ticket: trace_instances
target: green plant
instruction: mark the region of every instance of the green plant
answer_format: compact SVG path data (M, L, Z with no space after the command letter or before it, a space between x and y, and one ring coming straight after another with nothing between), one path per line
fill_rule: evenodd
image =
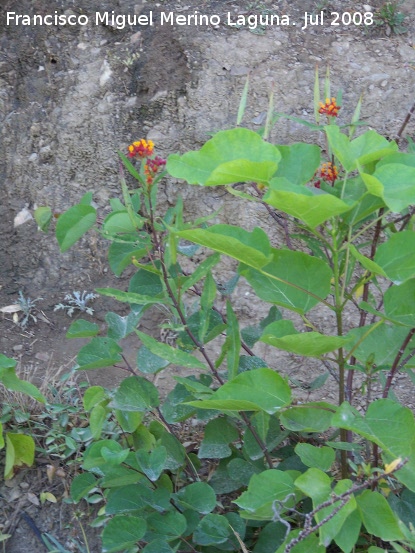
M388 1L384 3L377 13L378 20L377 21L378 25L386 25L390 31L395 34L403 34L407 32L407 28L403 25L406 15L398 10L402 4L402 1L398 0L394 0L392 1Z
M391 547L400 552L413 550L413 513L415 509L415 422L413 413L394 398L392 390L398 371L412 371L415 353L415 236L412 205L415 201L415 155L399 152L398 146L370 129L353 139L359 125L360 101L350 125L337 125L342 95L331 96L329 74L325 78L323 103L316 72L315 123L296 119L326 138L325 156L317 144L274 145L244 127L216 133L199 151L171 155L166 162L154 154L154 143L143 139L130 145L127 156L121 153L121 198L110 199L111 210L97 229L110 243L108 256L111 269L119 277L129 265L137 268L126 290L102 287L96 291L130 306L129 315L106 314L107 335L102 337L99 326L79 319L68 328L68 337L92 338L77 354L78 369L87 370L117 365L130 373L113 392L94 385L85 391L84 408L89 414L90 443L83 454L82 471L72 482L71 495L74 503L98 494L103 504L95 524L103 526L103 551L184 552L252 551L256 553L323 552L335 546L343 552L360 551L378 552ZM221 186L240 200L264 206L273 220L280 224L286 239L286 247L275 248L263 228L248 231L237 225L208 224L215 215L186 222L181 199L161 214L157 205L157 187L166 170L171 175L195 186ZM321 372L313 387L321 386L330 375L338 387L338 402L297 402L286 379L255 353L257 342L320 362ZM56 233L61 250L69 249L97 220L90 193L58 218ZM262 301L269 313L256 324L242 327L233 306L232 293L244 278L253 290L256 302ZM143 313L157 305L169 313L167 327L175 333L174 345L164 343L137 329ZM177 384L164 400L149 378L173 365L197 370L193 376L175 376ZM368 389L376 377L382 385L382 398L374 401L368 394L364 412L355 409L355 373L363 373ZM239 264L234 278L219 287L220 256L227 256ZM122 355L122 340L134 332L140 341L135 366ZM204 424L204 435L195 442L181 427L190 418ZM272 97L263 136L283 117L273 112ZM213 252L201 263L191 263L199 247ZM114 420L120 431L112 438L104 430L108 420ZM324 329L314 310L320 309L333 324ZM293 235L310 252L293 250ZM122 168L133 177L136 187L128 187ZM233 186L236 182L246 183L245 191Z
M37 319L35 314L37 310L36 303L43 298L37 298L34 300L28 297L26 298L20 290L19 292L17 303L18 309L23 312L23 317L18 321L18 325L23 329L25 329L29 323L30 319L35 323L37 323Z
M9 479L13 477L15 468L24 465L31 466L34 461L35 444L32 437L18 432L3 431L3 426L8 420L7 404L2 410L0 421L0 450L5 448L5 462L4 473L5 479ZM0 353L0 383L6 390L25 394L33 398L39 402L45 403L45 398L35 386L29 382L19 379L15 370L17 362Z
M61 309L66 310L68 316L71 317L76 309L81 312L85 312L92 316L94 311L92 307L88 306L88 302L92 301L98 297L97 295L93 293L75 291L70 294L65 295L64 301L68 302L65 304L60 303L55 306L54 311L60 310Z

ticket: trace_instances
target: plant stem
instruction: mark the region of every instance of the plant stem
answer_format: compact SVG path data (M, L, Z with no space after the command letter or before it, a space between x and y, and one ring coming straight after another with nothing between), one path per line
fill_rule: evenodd
M224 381L216 369L212 361L206 351L204 346L194 335L188 326L186 318L176 297L170 285L167 269L164 257L164 252L156 232L154 224L154 217L150 194L149 201L150 211L149 215L154 246L158 251L164 284L165 284L167 293L170 298L184 328L190 338L204 358L208 365L210 370L220 384L223 385ZM255 440L263 452L269 467L273 469L273 462L265 443L261 439L245 412L240 412L240 415L251 432Z
M335 306L337 333L339 337L343 337L343 299L342 290L340 284L340 265L339 252L337 244L336 228L333 228L332 234L333 242L333 266L334 288ZM339 391L338 402L340 406L345 401L345 361L343 348L341 346L338 350L339 384ZM347 452L341 449L341 466L342 478L347 478L348 474L347 457ZM347 431L341 428L340 433L341 440L345 442L348 441Z
M352 243L353 242L360 236L366 232L375 225L378 225L380 220L382 220L383 216L387 214L390 211L385 211L385 208L381 208L379 211L379 216L370 223L364 227L351 238ZM381 223L379 227L379 233L381 228L381 227Z
M373 238L371 245L370 259L373 260L375 256L382 228L382 221L385 209L384 208L380 208ZM352 396L354 373L356 372L353 370L349 370L347 375L346 392L346 397L348 402L352 404ZM369 295L369 289L370 283L368 280L364 285L362 297L363 301L367 302ZM365 326L367 318L367 312L363 310L360 310L359 328ZM350 360L350 364L354 366L356 363L356 359L353 355Z
M382 397L387 398L390 389L393 381L394 376L395 376L399 369L400 363L405 350L415 333L415 328L412 328L408 333L403 342L395 358L387 377L386 383L383 392Z
M405 118L397 134L396 144L397 143L398 144L402 136L403 132L404 131L412 116L415 112L415 101L407 113Z

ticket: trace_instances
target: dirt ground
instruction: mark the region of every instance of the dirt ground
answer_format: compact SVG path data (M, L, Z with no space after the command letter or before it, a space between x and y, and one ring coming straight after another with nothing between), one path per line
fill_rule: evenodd
M333 91L344 90L342 117L346 123L363 93L363 117L374 129L388 137L394 138L415 98L415 19L413 0L406 0L399 9L405 14L405 34L395 34L389 25L332 25L336 12L351 14L379 13L384 1L359 2L343 0L186 1L132 2L81 0L77 2L21 0L18 11L13 0L6 0L0 12L0 145L3 154L0 163L0 308L15 303L19 292L37 301L37 323L30 321L25 330L16 325L11 314L0 313L0 352L17 359L22 370L30 370L36 383L52 371L71 366L82 343L63 337L72 320L62 311L54 311L55 305L62 302L66 293L106 286L126 287L128 273L119 279L108 274L103 243L89 235L70 252L60 255L52 232L48 237L37 232L33 219L16 226L16 218L33 211L35 205L50 205L56 213L68 208L90 189L97 204L103 210L108 198L119 195L116 151L142 135L155 141L161 155L200 147L214 131L233 126L246 76L250 74L251 85L245 125L255 129L262 120L271 88L275 91L275 110L312 119L312 101L315 66L331 69ZM79 523L73 521L71 507L61 502L69 483L65 476L49 485L46 474L47 460L40 460L35 468L21 472L10 484L0 486L0 528L15 530L5 549L11 553L43 550L27 518L17 516L24 511L41 531L51 533L70 550L78 551L72 538L82 541ZM151 10L159 21L161 11L184 15L198 13L219 16L219 24L202 25L128 26L122 30L106 24L68 27L6 26L6 12L47 14L67 10L70 3L70 13L92 15L97 11L148 15ZM164 206L172 205L179 192L183 196L189 217L221 209L220 222L241 221L248 228L260 225L269 230L276 245L282 241L278 229L274 229L266 213L254 206L248 207L227 194L186 186L171 179L162 188ZM285 373L305 385L319 374L320 368L293 357L277 356L267 349L256 352L268 359L271 367L284 366ZM227 25L241 16L289 15L290 25L250 28ZM309 132L294 122L284 121L273 129L272 142L283 143L311 139ZM250 324L262 315L262 305L253 304L248 288L243 286L234 298L236 310ZM121 369L105 369L88 373L89 381L111 387L125 375ZM93 303L94 313L90 319L104 327L107 309L123 310L100 297ZM30 498L48 488L58 497L58 504L35 505ZM163 316L158 311L144 319L143 330L155 334ZM314 16L323 13L323 24L301 29L305 11ZM412 391L403 377L397 386L409 406L414 407ZM91 553L101 551L96 531L88 535ZM131 339L125 343L127 357L135 363L136 344ZM158 384L165 392L171 385L171 376L160 376ZM331 322L324 313L315 313L315 318L330 327ZM334 400L329 383L319 396ZM411 120L406 130L407 136L415 136L415 120ZM224 267L225 278L232 274L232 265ZM314 397L300 388L299 397Z

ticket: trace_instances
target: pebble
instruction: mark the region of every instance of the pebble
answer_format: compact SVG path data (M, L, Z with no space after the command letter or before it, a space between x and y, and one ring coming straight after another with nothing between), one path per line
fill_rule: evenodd
M48 353L46 352L39 352L35 354L35 358L38 360L46 362L48 361L50 357Z
M133 44L139 42L141 39L141 31L139 31L130 36L130 42Z

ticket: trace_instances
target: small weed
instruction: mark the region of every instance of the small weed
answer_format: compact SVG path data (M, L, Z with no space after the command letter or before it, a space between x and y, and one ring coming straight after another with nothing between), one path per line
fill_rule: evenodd
M377 25L382 26L386 26L386 33L389 34L391 33L396 34L403 34L407 32L407 28L403 25L406 15L398 10L402 4L402 0L394 0L385 2L378 12L377 17Z
M31 300L28 296L27 299L20 290L19 295L17 302L19 309L23 314L23 316L17 323L22 329L26 328L31 318L34 323L37 323L37 318L35 314L37 312L36 303L44 298L36 298L35 300Z
M330 1L328 0L317 0L315 3L315 5L313 11L313 15L320 13L321 11L328 12L330 8Z
M67 311L68 316L72 316L75 310L78 310L82 312L85 312L90 315L93 315L94 310L90 306L86 305L98 297L98 295L84 291L82 293L78 291L75 291L71 294L67 294L64 299L67 303L66 304L60 303L55 306L54 311L62 309Z

